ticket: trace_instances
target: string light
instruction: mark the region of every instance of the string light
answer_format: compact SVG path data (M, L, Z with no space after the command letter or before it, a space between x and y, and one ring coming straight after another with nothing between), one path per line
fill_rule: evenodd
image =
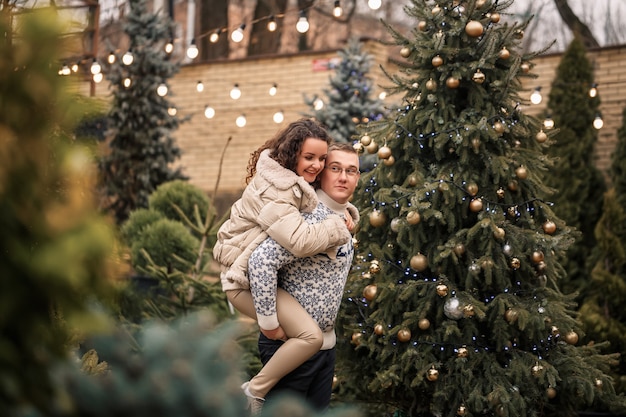
M554 122L550 115L547 115L543 123L544 127L549 130L550 129L554 128Z
M63 76L70 75L71 71L67 64L64 64L62 68L59 70L58 74Z
M299 33L303 34L307 32L309 29L309 23L307 19L306 14L304 10L302 10L300 14L300 18L296 24L296 29Z
M172 116L172 117L176 115L177 113L177 109L174 107L169 107L167 111L168 113L168 115Z
M382 3L382 0L368 0L368 6L373 10L377 10L381 7Z
M186 52L186 54L188 58L193 60L194 59L199 55L199 51L196 44L195 38L193 39L192 39L190 44Z
M111 51L108 56L107 58L107 62L110 64L114 64L116 60L116 57L113 51Z
M340 17L343 13L343 11L341 7L340 2L339 0L334 1L333 16L337 18Z
M318 111L322 109L324 107L324 103L322 99L318 98L316 98L313 103L314 107L314 109Z
M134 57L131 50L128 50L122 57L122 62L123 64L128 66L132 64L134 60Z
M238 43L242 41L244 36L243 31L245 28L245 24L243 24L231 33L231 38L233 42Z
M209 37L209 41L212 43L218 43L221 31L221 30L218 29L210 34Z
M235 122L238 127L242 128L246 125L247 121L244 113L243 115L238 116Z
M99 83L103 80L104 76L105 75L101 72L97 74L93 74L92 78L95 83Z
M542 96L540 92L541 88L540 85L538 88L537 86L531 95L530 98L531 103L536 105L541 103L543 97Z
M271 96L275 96L277 93L277 84L274 83L270 88L269 91L269 95Z
M204 116L208 119L212 119L215 115L216 114L214 108L206 104L204 112Z
M90 68L90 72L94 75L100 73L102 69L101 66L95 58L94 59Z
M277 28L277 24L274 16L272 14L269 18L269 20L267 26L267 30L271 32L274 32Z
M128 77L123 80L123 85L125 88L129 88L132 84L132 80Z
M200 93L204 91L204 86L201 80L197 82L196 87L197 92L199 92Z
M280 110L273 114L273 121L278 124L282 123L284 120L284 114L282 110Z
M81 63L74 63L71 68L71 71L75 73L78 72L79 68L79 64Z
M597 84L595 83L594 82L591 86L591 87L588 94L589 94L589 97L594 98L596 97L598 92L597 89Z
M241 96L241 91L238 84L234 84L234 85L230 92L230 97L234 100L236 100L240 98Z
M600 114L598 113L595 118L593 122L593 127L598 130L602 128L604 124L603 120Z
M166 84L165 83L161 83L157 88L157 94L162 97L166 96L168 92L168 88Z
M165 44L164 49L167 54L171 54L173 52L174 48L173 40L171 39Z

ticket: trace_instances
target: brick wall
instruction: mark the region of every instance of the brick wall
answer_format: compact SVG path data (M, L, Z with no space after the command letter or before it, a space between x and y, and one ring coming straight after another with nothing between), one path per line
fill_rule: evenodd
M303 98L323 93L333 72L324 69L324 63L338 56L335 50L320 52L231 60L184 66L171 83L172 100L177 106L180 115L192 115L191 119L182 125L175 135L184 153L181 163L191 182L212 195L219 175L218 209L226 209L244 188L245 170L250 153L274 134L278 129L310 111ZM590 51L588 56L595 66L595 76L602 104L600 108L605 122L604 128L600 130L595 158L599 168L605 172L609 166L611 154L615 146L616 132L622 122L621 118L622 108L626 106L626 71L620 69L626 65L626 45ZM524 109L529 114L543 114L549 91L561 55L544 55L534 61L537 79L525 81L526 98L536 86L542 86L543 103ZM382 91L379 85L386 86L390 85L380 69L380 64L389 70L394 67L388 62L390 52L397 54L396 48L388 48L371 40L365 44L365 49L375 58L370 75L374 79L375 95ZM243 93L239 100L231 100L229 92L236 82ZM284 110L285 121L279 125L273 122L272 117L277 110ZM204 107L210 104L217 112L212 120L204 117ZM234 123L239 114L246 114L247 125L239 129ZM220 157L229 137L231 141L226 151L220 176ZM273 83L278 84L278 95L271 97L268 92ZM106 86L98 85L97 95L107 94ZM197 81L203 81L204 87L202 94L196 91ZM389 104L398 97L387 98Z

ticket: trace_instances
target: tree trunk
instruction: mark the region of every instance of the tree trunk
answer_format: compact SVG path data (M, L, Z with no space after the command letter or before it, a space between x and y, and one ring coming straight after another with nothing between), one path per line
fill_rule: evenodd
M283 18L287 5L287 0L258 0L255 10L253 19L256 23L253 24L250 35L250 41L248 47L248 56L276 53L280 50L283 27ZM277 27L274 32L270 32L267 28L268 21L267 16L273 17L276 21Z
M200 6L199 31L202 37L198 39L197 44L200 51L200 59L203 61L220 58L228 58L229 53L228 30L220 33L219 40L215 43L211 43L209 39L210 32L216 30L227 29L228 15L228 0L200 0Z
M583 23L575 14L568 3L568 0L554 0L557 9L561 17L564 22L572 32L574 36L578 38L582 41L586 48L596 48L600 46L598 42L593 35L588 26Z

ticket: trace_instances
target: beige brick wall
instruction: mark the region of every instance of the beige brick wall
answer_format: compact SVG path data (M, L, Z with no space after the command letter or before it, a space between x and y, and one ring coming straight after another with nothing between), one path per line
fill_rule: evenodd
M286 124L300 117L309 110L302 97L321 93L329 86L328 81L334 72L320 69L315 64L339 57L335 51L251 58L184 66L171 82L172 101L176 104L180 115L192 115L191 120L181 125L175 135L184 153L180 163L192 182L212 195L218 177L220 157L229 137L232 138L225 155L218 191L220 198L219 208L226 208L239 194L244 186L245 170L250 153ZM622 108L626 105L626 71L620 69L626 67L626 45L590 51L588 56L595 66L595 77L602 103L600 108L606 125L599 133L595 158L600 169L607 171L615 144L616 131L621 125ZM543 114L550 86L561 55L545 55L534 61L534 72L539 78L523 82L526 90L521 95L528 98L535 86L542 86L543 101L540 105L528 107L524 110L529 114ZM375 58L370 75L375 81L375 95L381 91L378 85L386 86L390 84L378 66L393 68L388 62L390 52L397 56L396 48L388 48L376 42L366 42L366 48ZM236 82L243 92L240 100L232 100L228 93ZM272 121L273 114L282 108L286 120L279 126ZM208 104L215 108L216 114L212 120L204 118L204 108ZM236 127L235 120L241 113L247 116L247 125L243 128ZM273 83L278 84L278 94L272 98L268 92ZM97 95L107 95L107 86L99 85L96 90ZM201 94L196 91L197 81L202 81L205 88ZM387 100L391 103L395 96Z

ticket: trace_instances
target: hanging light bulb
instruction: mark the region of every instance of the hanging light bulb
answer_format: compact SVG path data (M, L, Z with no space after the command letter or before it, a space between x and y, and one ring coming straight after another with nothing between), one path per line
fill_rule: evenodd
M267 26L268 31L273 32L277 29L277 24L274 16L272 14L269 18L269 20Z
M591 98L595 98L596 97L598 92L597 89L597 84L595 83L593 83L590 88L589 93L588 93Z
M379 96L378 96L380 100L385 100L387 96L387 93L385 91L381 91L383 92L379 93Z
M273 121L278 124L282 123L284 120L284 114L282 110L280 110L273 114Z
M220 31L219 29L210 34L209 37L209 41L212 43L216 43L219 41Z
M368 6L373 10L377 10L381 7L382 3L382 1L380 0L368 0Z
M128 65L127 66L132 64L134 60L134 57L131 50L128 50L122 57L122 61L124 65Z
M300 13L300 17L297 23L296 24L296 29L299 33L303 34L306 33L309 29L309 23L307 19L306 14L304 10L303 9Z
M343 14L343 11L339 0L334 1L333 16L338 18L339 17Z
M125 88L129 88L131 85L132 84L132 80L128 77L123 80L123 85Z
M215 115L215 110L211 106L207 105L206 104L204 112L204 116L208 119L212 119Z
M245 115L246 114L241 114L243 115L238 116L236 120L236 125L241 128L245 126L247 122Z
M94 58L90 68L90 72L94 75L100 73L102 68L101 67L101 66L95 58Z
M204 86L201 80L197 82L196 89L199 93L204 91Z
M157 94L162 97L166 96L168 92L168 88L166 84L165 83L161 83L157 88Z
M314 107L314 109L318 111L322 109L324 107L324 103L322 99L318 98L316 98L313 103Z
M66 76L64 75L69 75L71 72L70 68L66 65L68 64L63 64L62 68L58 71L58 74L61 75Z
M532 94L531 93L530 99L531 103L536 105L541 103L542 99L542 96L540 92L541 88L542 87L536 87Z
M172 116L172 117L176 115L177 113L177 109L174 107L169 107L167 111L168 113L168 115Z
M79 63L74 63L71 67L71 71L75 73L78 72L79 68Z
M173 52L174 48L174 44L173 39L169 38L171 39L166 43L164 47L164 51L168 54L170 54Z
M234 85L230 92L230 97L234 100L236 100L240 98L241 96L241 91L238 84L234 84Z
M604 124L603 120L600 114L598 113L595 118L593 122L593 127L598 130L602 128Z
M243 31L245 28L245 24L243 24L231 33L231 38L233 42L238 43L242 41L244 37Z
M110 51L110 52L107 58L107 62L110 64L111 64L115 63L116 59L116 57L113 51Z
M277 93L277 85L275 82L269 90L269 95L271 96L275 96Z
M194 39L192 39L190 44L186 52L187 57L190 59L194 59L199 55L199 51L194 38Z
M554 128L554 122L550 115L547 115L543 123L543 124L546 129L550 129Z
M104 76L105 75L101 72L97 74L93 74L92 78L95 83L99 83L103 80Z

